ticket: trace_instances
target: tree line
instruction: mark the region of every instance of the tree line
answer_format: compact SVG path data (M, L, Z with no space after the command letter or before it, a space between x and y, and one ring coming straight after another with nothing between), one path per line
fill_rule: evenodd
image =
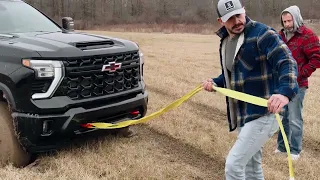
M24 0L31 5L40 10L53 19L60 23L62 17L67 16L71 17L74 19L78 29L87 29L106 26L112 24L139 24L144 23L149 24L153 23L162 24L215 24L217 19L216 6L218 0ZM320 14L316 11L320 9L320 0L281 0L243 0L248 16L255 20L263 22L268 24L279 23L280 19L280 14L283 9L291 5L297 5L299 6L304 19L320 19Z

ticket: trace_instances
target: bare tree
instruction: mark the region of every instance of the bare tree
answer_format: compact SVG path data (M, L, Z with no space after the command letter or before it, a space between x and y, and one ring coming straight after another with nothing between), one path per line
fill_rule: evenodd
M218 0L25 0L32 5L39 9L52 18L59 21L64 16L70 16L74 18L77 23L75 24L80 24L80 28L91 28L94 26L103 26L117 23L121 24L134 23L187 23L199 24L208 23L212 24L217 23L216 18L217 18L216 7ZM305 19L320 19L320 15L317 10L320 9L320 0L306 0L302 1L298 0L284 0L280 1L276 0L243 0L247 11L247 15L253 19L267 23L278 23L280 19L280 14L283 9L291 5L297 5L300 7L302 14Z

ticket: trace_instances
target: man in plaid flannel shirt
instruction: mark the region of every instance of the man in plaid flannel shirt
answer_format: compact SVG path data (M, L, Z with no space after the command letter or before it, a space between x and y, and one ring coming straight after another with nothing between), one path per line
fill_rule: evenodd
M222 74L216 78L210 78L203 82L204 89L208 91L213 91L212 85L226 88L264 98L268 100L268 108L263 107L240 101L226 97L227 107L227 112L230 132L234 130L238 127L238 137L227 157L225 167L225 175L227 180L264 179L262 168L262 147L268 140L279 128L274 113L279 113L288 102L295 97L298 89L297 78L297 65L289 49L275 30L266 25L252 20L246 16L245 11L240 0L219 0L217 7L218 19L219 23L223 26L217 33L220 38L220 62L222 69Z
M292 52L293 56L297 62L298 68L298 76L297 80L299 85L298 95L290 102L286 108L282 122L287 136L289 140L290 146L291 155L293 160L297 160L300 156L302 148L303 130L303 119L302 114L303 102L306 91L309 85L308 83L308 79L315 70L320 67L320 45L318 36L310 29L303 25L303 20L301 15L300 10L297 6L290 6L284 10L281 14L281 22L283 29L279 32L281 36L284 41L288 46ZM278 138L278 145L275 151L276 153L281 152L285 152L285 148L283 139L281 134L279 131Z

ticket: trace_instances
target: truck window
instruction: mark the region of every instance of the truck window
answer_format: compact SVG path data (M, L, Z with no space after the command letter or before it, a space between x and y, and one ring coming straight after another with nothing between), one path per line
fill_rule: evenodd
M56 32L62 30L46 17L34 8L26 3L19 1L0 1L0 20L1 24L0 29L0 33L16 33L37 32L41 31L48 32Z

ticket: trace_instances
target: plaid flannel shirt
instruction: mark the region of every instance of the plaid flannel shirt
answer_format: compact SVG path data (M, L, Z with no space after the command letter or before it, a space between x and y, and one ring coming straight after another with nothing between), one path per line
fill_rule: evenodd
M318 36L310 29L303 25L297 30L292 38L288 41L287 41L285 37L285 36L283 28L279 33L281 36L283 40L287 45L291 51L293 56L297 62L298 66L298 76L297 80L299 85L299 87L308 87L308 79L314 71L318 68L320 68L320 44Z
M259 97L269 99L272 94L281 94L291 99L295 96L298 90L297 77L297 65L288 47L281 39L280 35L275 30L270 27L246 17L246 23L244 33L244 41L235 57L233 65L233 71L231 72L230 85L231 89ZM241 127L246 123L268 114L267 108L240 101L236 101L236 119L240 124ZM221 49L223 40L228 36L227 30L223 26L216 34L221 38L220 47L220 59L221 67L223 64ZM222 68L222 74L218 77L213 79L217 86L227 88L224 73L223 67ZM228 98L226 97L229 126L230 132L236 129L238 123L231 123L231 116L229 107Z

